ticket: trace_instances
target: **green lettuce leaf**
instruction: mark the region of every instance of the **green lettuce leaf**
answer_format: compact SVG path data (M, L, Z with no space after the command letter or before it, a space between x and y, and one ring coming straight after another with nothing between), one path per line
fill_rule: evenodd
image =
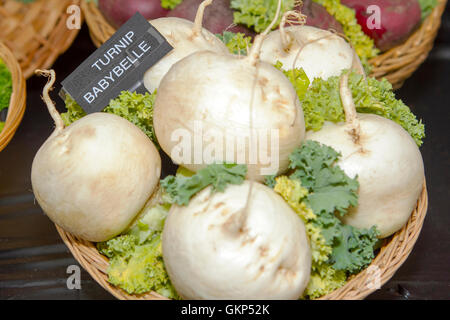
M111 100L108 106L102 111L104 112L117 115L129 121L138 127L157 145L157 141L153 126L153 107L156 96L156 91L152 94L139 94L126 91L122 91L120 95L115 99ZM75 121L80 119L86 115L85 111L72 98L70 95L66 95L65 101L67 112L60 114L66 127Z
M242 33L235 33L227 31L224 31L223 34L215 34L227 47L231 53L244 56L247 55L247 48L251 47L252 38L247 36Z
M105 242L98 243L97 247L101 254L109 257L108 280L111 284L116 285L130 294L140 294L152 291L157 292L169 298L180 299L171 283L165 268L162 254L161 241L161 235L163 228L164 222L167 216L170 206L164 205L158 205L153 207L147 208L140 219L125 233Z
M1 59L0 60L0 111L4 109L9 107L11 95L12 95L12 76L6 65L5 65Z
M276 68L282 71L285 75L291 82L295 89L300 100L303 100L310 84L310 81L306 74L302 68L298 68L287 70L282 69L283 65L279 60L275 65Z
M369 78L365 81L362 76L352 71L349 77L349 86L352 92L357 112L362 113L369 113L376 114L391 120L402 126L411 136L414 139L418 146L422 146L422 141L425 136L425 127L402 101L396 98L391 85L386 79L379 81L373 78ZM321 129L325 121L335 122L336 123L345 121L345 114L341 103L339 91L339 76L327 78L329 80L315 79L301 101L305 119L306 129L317 131Z
M430 15L432 11L437 5L438 1L436 0L418 0L419 3L421 8L422 14L422 20L423 20Z
M179 4L183 1L181 0L161 0L161 7L165 8L166 9L173 9Z
M279 0L231 0L231 8L235 10L234 15L234 23L239 24L243 24L253 28L257 32L259 33L265 30L270 24L275 17L278 1ZM295 0L282 0L281 13L294 9ZM282 14L280 14L278 21L274 26L275 29L280 23Z

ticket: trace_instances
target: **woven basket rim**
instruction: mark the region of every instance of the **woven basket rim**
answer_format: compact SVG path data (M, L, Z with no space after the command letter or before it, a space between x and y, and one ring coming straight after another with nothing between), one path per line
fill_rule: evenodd
M11 74L12 78L12 92L9 105L7 116L3 130L0 133L0 152L4 149L13 137L23 117L26 107L26 83L20 65L11 51L0 41L0 57L7 67Z
M53 65L57 58L69 48L82 28L69 30L66 25L66 21L70 14L66 12L69 5L76 5L81 8L81 0L64 0L67 1L67 6L62 6L61 8L60 15L47 37L43 37L38 31L34 39L40 44L36 50L27 50L24 52L15 52L12 43L14 41L6 41L0 38L0 41L2 41L15 53L18 60L21 65L24 77L27 79L34 75L34 71L37 69L48 69ZM17 6L21 5L25 13L27 6L32 6L36 2L20 4L18 1ZM16 33L27 32L19 28L17 28ZM36 19L42 19L40 14L36 14ZM83 22L83 14L80 15L81 26ZM60 0L42 0L45 1L62 1ZM33 19L27 26L32 26Z
M373 68L370 76L380 79L385 78L393 85L394 89L400 88L405 80L424 62L431 50L441 24L441 18L448 0L438 0L438 4L433 10L431 14L423 21L418 29L403 43L373 58L369 62ZM91 39L97 47L104 43L116 31L107 21L94 3L82 0L81 6L90 31Z
M421 231L428 207L428 195L425 181L416 206L411 215L406 225L392 236L386 239L378 254L372 262L366 269L351 277L344 286L319 299L320 300L358 300L363 299L378 289L377 286L372 284L375 275L379 280L378 284L382 286L389 280L406 260L413 248ZM155 292L152 292L140 295L131 295L119 288L112 285L108 282L107 270L108 266L108 259L99 253L94 243L80 239L65 231L55 224L56 228L62 239L80 265L90 274L92 278L111 294L115 297L122 300L153 300L168 299Z

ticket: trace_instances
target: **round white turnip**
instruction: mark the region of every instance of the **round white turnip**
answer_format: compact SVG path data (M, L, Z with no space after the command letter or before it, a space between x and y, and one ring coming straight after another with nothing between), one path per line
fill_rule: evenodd
M185 299L298 299L302 294L309 280L311 265L311 253L303 222L282 198L271 189L256 182L245 181L242 185L231 185L223 192L212 193L211 186L195 195L186 206L173 205L166 220L162 238L163 257L168 274L177 292Z
M325 80L332 76L337 76L341 74L342 70L354 68L359 73L364 74L364 70L361 68L358 56L352 48L343 38L336 34L329 31L310 26L302 25L285 26L291 20L296 23L304 24L307 18L297 11L289 11L284 14L279 29L271 32L267 36L262 45L261 52L261 59L275 65L279 61L283 64L282 69L287 70L302 67L311 82L316 78L320 78Z
M205 7L211 4L213 0L205 0L200 5L194 22L185 19L173 17L165 17L149 21L167 40L173 48L165 57L160 60L145 73L144 78L144 85L149 92L154 92L159 86L161 80L164 76L175 63L189 55L195 52L206 50L224 54L228 54L229 52L226 46L212 33L202 27L202 23Z
M341 79L341 99L345 110L346 122L338 124L327 122L320 131L314 132L307 131L307 139L317 141L327 145L342 153L342 157L337 164L351 177L357 176L360 184L358 206L351 209L342 219L344 223L360 228L369 228L375 224L380 232L380 239L393 234L404 226L415 207L424 182L424 168L421 154L412 137L398 124L390 120L374 114L357 114L347 82L349 74L344 74Z
M44 99L55 122L56 129L40 148L33 161L31 175L32 188L36 199L43 210L51 220L68 232L83 239L97 242L107 240L119 234L128 226L143 207L152 194L159 181L161 169L161 160L157 150L149 138L137 127L128 121L118 116L105 113L91 113L65 128L62 120L48 94L55 80L54 70L40 72L51 78L44 90Z

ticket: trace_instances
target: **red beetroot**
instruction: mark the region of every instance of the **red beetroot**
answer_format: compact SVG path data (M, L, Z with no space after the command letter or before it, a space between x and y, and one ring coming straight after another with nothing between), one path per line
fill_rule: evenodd
M323 7L321 5L311 1L312 0L303 0L303 7L297 7L294 9L300 11L307 16L306 25L316 27L325 30L333 29L339 33L344 33L341 24Z
M203 27L213 33L218 33L222 35L223 31L240 32L253 37L255 34L252 30L242 25L235 25L230 27L233 23L233 11L230 7L230 0L215 0L205 10L203 25ZM177 17L186 19L194 22L198 7L204 0L185 0L174 8L167 16L170 17Z
M100 10L110 24L117 28L123 24L137 12L140 12L147 20L154 19L166 16L169 10L162 8L160 0L99 0L98 5Z
M421 9L417 0L341 0L341 3L356 10L356 17L364 32L375 41L375 45L383 52L405 41L421 22ZM367 8L372 5L377 5L380 9L380 15L381 21L380 28L369 29L368 19L375 13L371 12L367 13Z

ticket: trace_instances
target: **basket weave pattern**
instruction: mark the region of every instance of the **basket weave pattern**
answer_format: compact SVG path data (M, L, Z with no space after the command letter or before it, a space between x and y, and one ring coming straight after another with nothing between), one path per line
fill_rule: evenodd
M428 202L427 192L425 182L423 188L415 209L406 225L390 238L386 240L379 253L368 268L351 278L344 286L321 298L328 300L352 300L363 299L376 290L375 284L383 285L390 279L407 258L411 252L421 230L427 210ZM65 243L75 258L90 275L105 289L118 299L129 300L147 300L166 299L166 298L154 292L140 295L130 295L118 288L108 283L107 269L108 269L108 259L99 253L94 243L80 239L66 232L58 226L56 226L58 232ZM376 280L374 276L380 277ZM370 270L378 270L375 272Z
M411 76L414 71L425 61L429 53L433 47L434 42L441 24L441 18L446 6L447 0L438 0L438 5L422 24L420 28L410 36L406 42L370 60L370 63L373 67L371 76L380 79L384 77L397 89L402 86L404 81Z
M4 44L0 42L0 58L6 65L12 76L12 94L10 100L7 117L4 128L0 133L0 151L2 151L10 141L14 135L24 115L26 103L26 83L20 66L15 57L12 53Z
M60 54L66 51L72 43L79 31L78 29L71 30L67 28L66 22L69 15L66 11L69 5L80 5L81 0L38 0L29 4L25 4L15 0L0 0L0 40L10 48L18 60L23 71L24 77L28 78L33 75L36 69L46 69L50 68Z
M427 57L433 46L434 41L441 23L441 19L447 0L438 0L438 5L433 11L425 20L417 31L411 35L406 42L370 60L372 67L372 72L370 76L380 79L385 78L397 89L402 86L404 81L416 70ZM82 5L82 9L89 27L91 37L94 43L98 47L101 45L113 35L116 30L108 23L96 5L92 2L88 3L83 0Z

